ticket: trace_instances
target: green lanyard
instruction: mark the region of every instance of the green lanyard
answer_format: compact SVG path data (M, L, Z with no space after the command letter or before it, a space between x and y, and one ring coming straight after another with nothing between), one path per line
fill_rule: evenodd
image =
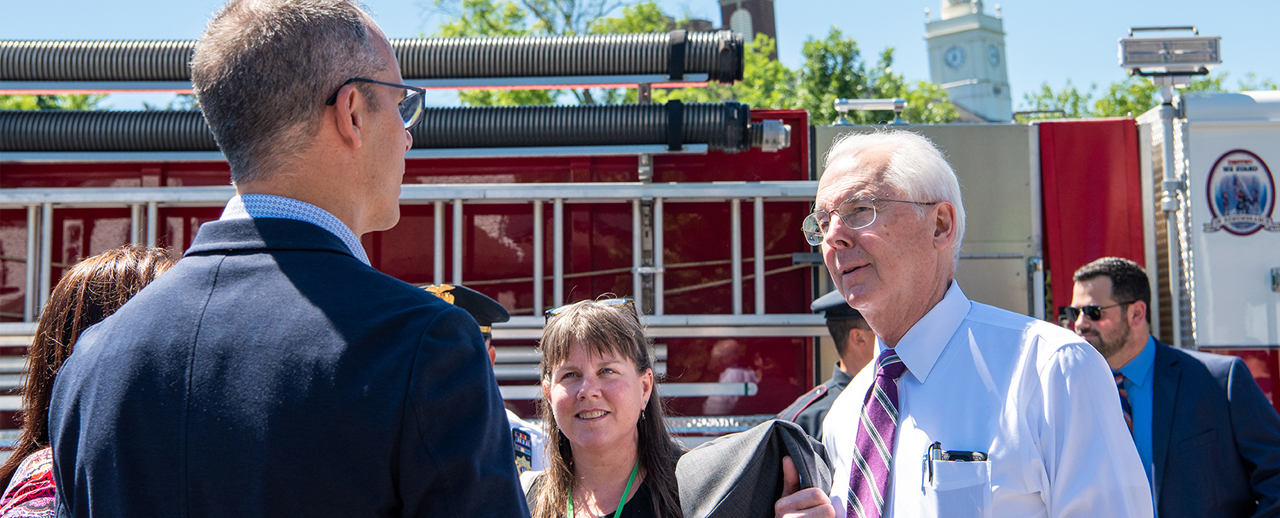
M638 460L637 460L623 493L613 518L620 518L622 515L623 507L629 493L638 471ZM570 490L567 501L567 518L574 518L572 495L572 490Z

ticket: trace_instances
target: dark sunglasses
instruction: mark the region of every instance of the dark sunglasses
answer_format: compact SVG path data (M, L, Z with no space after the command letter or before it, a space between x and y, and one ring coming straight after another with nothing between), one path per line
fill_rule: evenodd
M610 307L625 307L629 309L633 315L636 314L634 302L633 298L611 298L607 299L593 301L594 303L604 305ZM544 311L544 323L550 322L554 317L558 316L570 307L576 304L569 304Z
M425 108L425 89L416 87L356 77L350 79L343 83L325 103L331 106L335 104L341 88L356 82L362 82L399 88L405 90L405 97L396 105L406 130L411 128L420 120Z
M1070 306L1062 308L1063 315L1071 322L1075 322L1079 317L1082 314L1092 321L1096 321L1100 319L1103 310L1119 306L1124 306L1132 304L1137 301L1128 301L1130 302L1119 303L1106 306L1088 305L1078 308Z

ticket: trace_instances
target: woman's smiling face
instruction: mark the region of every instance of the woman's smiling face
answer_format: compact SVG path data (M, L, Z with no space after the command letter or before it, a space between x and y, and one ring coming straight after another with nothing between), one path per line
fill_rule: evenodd
M624 445L635 446L638 440L637 422L652 393L654 375L650 369L639 373L630 359L609 351L600 354L576 343L571 346L568 358L551 371L550 379L543 381L544 395L551 404L557 425L569 440L576 456L582 451L595 450L606 451Z

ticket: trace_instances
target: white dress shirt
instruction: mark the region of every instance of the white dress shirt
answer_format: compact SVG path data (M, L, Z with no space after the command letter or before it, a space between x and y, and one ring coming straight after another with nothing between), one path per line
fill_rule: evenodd
M1122 416L1113 377L1102 355L1072 332L1052 324L968 300L953 280L943 300L908 331L895 349L908 370L899 381L899 420L885 517L943 516L948 517L1152 517L1151 495L1139 457ZM851 466L862 403L875 375L875 362L863 369L836 400L824 422L824 442L836 468L831 496L838 517L845 518ZM986 452L988 462L925 462L928 448L939 441L942 450ZM887 346L877 339L878 353Z

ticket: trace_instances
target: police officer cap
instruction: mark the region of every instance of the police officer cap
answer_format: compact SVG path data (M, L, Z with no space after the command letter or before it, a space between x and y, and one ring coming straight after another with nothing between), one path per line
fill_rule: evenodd
M859 312L848 305L848 304L841 294L837 291L832 291L813 301L810 308L814 312L824 312L826 320L860 319L862 318Z
M465 310L475 319L486 337L491 335L491 324L499 322L507 322L510 318L510 314L501 304L489 297L465 286L441 284L423 287L425 290L456 306Z

